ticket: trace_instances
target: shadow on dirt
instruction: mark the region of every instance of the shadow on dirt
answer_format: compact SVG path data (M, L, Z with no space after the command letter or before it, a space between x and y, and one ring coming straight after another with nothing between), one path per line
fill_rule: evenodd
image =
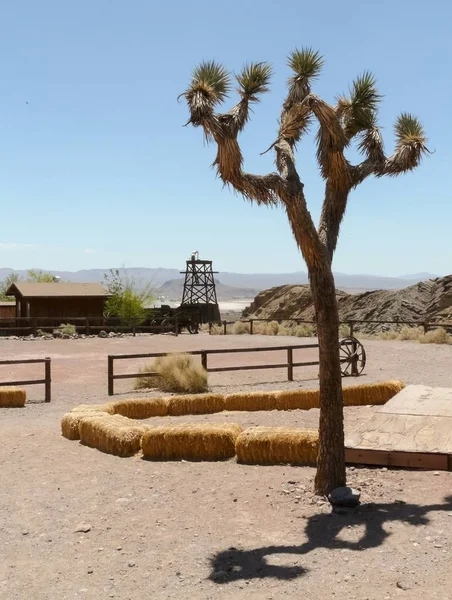
M400 502L381 504L367 504L341 514L332 513L312 516L307 521L305 532L308 541L300 545L278 546L270 546L248 550L233 548L219 552L211 558L211 571L209 579L219 584L223 584L239 580L246 580L258 578L273 578L283 580L295 579L307 573L308 569L297 566L281 566L268 563L267 558L281 554L304 555L317 548L338 549L346 549L356 551L362 551L380 546L390 534L384 530L383 524L398 521L414 526L425 525L429 523L428 513L440 511L452 511L452 495L444 499L445 503L422 506ZM340 532L348 526L365 526L365 533L356 543L337 539Z

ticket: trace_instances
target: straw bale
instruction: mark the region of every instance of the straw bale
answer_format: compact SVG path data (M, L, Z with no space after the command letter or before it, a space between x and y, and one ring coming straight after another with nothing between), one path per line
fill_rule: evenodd
M293 410L297 409L306 410L319 407L319 389L300 389L276 392L276 406L278 410Z
M318 442L318 432L314 430L293 429L281 427L255 427L245 431L236 439L236 451L238 462L248 464L272 465L277 464L316 465Z
M110 414L114 414L114 403L110 402L105 404L82 404L75 407L71 410L71 413L84 412L84 413L89 412L101 412Z
M24 407L26 399L26 393L23 389L13 386L5 386L0 388L0 408L13 408Z
M79 426L81 421L85 419L96 418L104 416L108 416L108 413L97 411L86 411L76 410L64 415L61 422L62 435L69 440L80 440Z
M225 401L224 396L217 394L194 394L192 395L184 395L170 397L168 403L168 415L175 416L194 414L208 414L222 412L225 408Z
M166 416L168 413L168 398L146 398L142 399L130 399L120 400L113 403L114 414L118 414L133 419L145 419L157 416Z
M141 424L119 415L103 415L98 417L94 416L88 419L82 418L79 424L80 439L83 444L96 448L103 452L119 456L129 456L134 454L139 451L141 438L144 432L148 430L150 426Z
M223 460L235 456L235 442L242 430L241 425L226 423L224 424L184 424L172 426L155 427L144 434L141 441L144 458L158 460Z
M382 405L389 401L394 396L402 390L406 386L402 382L394 380L390 381L382 382L371 384L367 384L347 387L343 389L343 396L344 406Z
M259 392L238 393L230 394L225 396L225 409L229 411L266 411L275 410L277 407L277 402L276 400L277 396L275 392L271 392L257 391Z

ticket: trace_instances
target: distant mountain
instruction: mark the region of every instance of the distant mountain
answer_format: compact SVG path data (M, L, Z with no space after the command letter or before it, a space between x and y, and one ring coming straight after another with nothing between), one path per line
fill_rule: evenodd
M219 301L232 300L244 298L253 298L260 290L249 288L244 288L226 285L215 279L217 298ZM180 278L167 281L158 288L155 292L157 295L161 295L170 300L181 300L182 296L184 280L183 278Z
M432 273L425 272L421 272L419 273L411 274L399 276L399 279L410 280L425 281L429 279L434 279L439 277L439 275L436 275Z
M236 292L224 291L228 299L230 294L245 297L248 292L252 298L258 291L282 285L308 284L308 277L306 272L298 272L275 274L265 274L257 273L247 274L228 272L220 272L220 280L222 285L234 288L238 288ZM335 273L336 284L337 288L355 292L360 291L369 291L379 289L398 290L436 276L429 273L421 273L399 277L386 277L363 274L353 274ZM126 268L125 271L129 277L133 277L138 283L150 283L156 290L167 282L180 279L181 275L179 269L153 268ZM99 269L82 270L77 272L63 271L51 271L54 275L59 276L63 281L76 282L104 282L104 273L109 273L109 268ZM13 269L0 268L0 280L4 279ZM27 271L17 271L22 277L26 276Z

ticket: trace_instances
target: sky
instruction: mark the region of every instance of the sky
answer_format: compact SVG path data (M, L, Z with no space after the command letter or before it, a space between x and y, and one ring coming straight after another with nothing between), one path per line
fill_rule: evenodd
M334 262L335 271L395 276L426 271L438 274L452 273L451 223L452 207L448 170L452 168L451 121L450 115L452 44L450 33L452 6L447 0L395 0L306 3L299 0L230 0L226 3L203 0L160 2L145 0L79 0L75 2L18 0L3 3L0 25L0 219L0 267L73 270L119 266L181 268L193 249L214 262L216 270L242 272L289 272L307 270L293 240L284 210L254 206L224 187L211 167L216 149L204 143L201 130L184 126L188 117L186 105L176 99L188 86L192 69L204 59L215 59L237 73L246 61L270 61L274 70L270 93L264 94L240 140L248 172L265 173L274 170L272 154L260 155L274 140L288 75L287 56L295 47L311 46L325 56L324 71L312 90L330 102L347 90L355 77L368 69L375 74L383 100L379 117L388 154L394 146L393 123L399 112L409 111L421 118L429 139L430 154L415 172L395 178L369 179L351 194ZM316 165L314 141L310 136L300 146L296 161L312 216L318 222L324 187ZM223 109L227 110L238 99L234 92Z

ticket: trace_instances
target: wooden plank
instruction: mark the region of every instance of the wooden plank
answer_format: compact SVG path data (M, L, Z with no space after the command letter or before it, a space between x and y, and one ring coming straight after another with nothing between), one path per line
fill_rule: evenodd
M423 453L416 453L393 451L384 451L369 449L365 449L345 448L345 456L347 464L362 464L394 467L417 468L431 470L451 470L452 465L449 456L445 454Z
M378 413L394 414L433 416L452 417L452 388L431 387L420 385L410 385L405 388L379 409Z

